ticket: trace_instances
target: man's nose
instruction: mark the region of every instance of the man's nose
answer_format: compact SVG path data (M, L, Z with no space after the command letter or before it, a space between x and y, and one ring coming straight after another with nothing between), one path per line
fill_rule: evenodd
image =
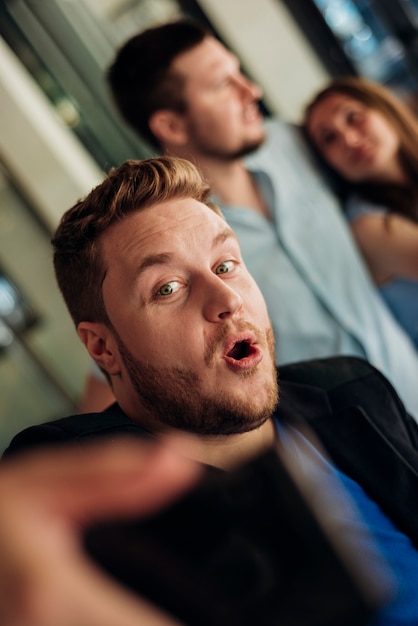
M263 94L262 90L260 86L253 82L241 73L237 79L237 84L241 90L243 94L248 95L255 100L261 100Z
M225 282L214 274L214 278L205 290L204 315L207 320L216 323L239 314L243 307L243 300L240 294Z

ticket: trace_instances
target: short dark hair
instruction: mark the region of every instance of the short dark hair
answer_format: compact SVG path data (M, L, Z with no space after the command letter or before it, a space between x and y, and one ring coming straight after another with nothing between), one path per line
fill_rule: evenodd
M189 19L181 19L148 29L136 35L126 42L118 52L113 63L109 68L107 76L114 100L123 118L140 135L153 146L160 148L159 142L149 127L149 119L157 109L167 108L184 113L185 105L182 95L182 78L170 70L170 65L178 55L195 47L211 34L209 30L199 22Z

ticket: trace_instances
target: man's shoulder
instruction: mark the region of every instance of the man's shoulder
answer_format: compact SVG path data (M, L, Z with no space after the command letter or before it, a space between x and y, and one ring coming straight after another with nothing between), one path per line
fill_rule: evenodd
M279 368L279 378L281 397L279 411L284 419L300 418L309 421L334 415L343 411L360 411L372 423L385 425L389 430L397 422L401 424L413 424L414 431L417 431L417 426L412 417L408 415L403 403L391 383L379 370L364 359L352 356L337 356L288 364Z
M276 118L267 118L264 123L264 127L266 135L266 139L259 149L246 157L246 162L250 165L253 161L257 161L262 155L271 153L277 151L278 154L282 154L284 149L289 146L293 148L300 144L304 145L303 137L301 129L298 125Z
M377 369L364 359L353 356L336 356L319 359L315 359L297 362L284 365L279 368L279 376L281 381L285 381L297 384L303 384L329 391L339 386L363 379L370 376L377 377L394 392L393 388L387 380Z
M120 434L133 434L142 436L147 433L135 422L126 416L116 402L102 412L72 415L26 428L14 437L5 451L3 456L10 456L15 453L41 446L50 444L69 443L81 445L85 442L97 438L114 436Z
M300 173L303 172L304 176L313 176L315 180L321 171L316 158L304 134L302 127L296 124L275 118L269 118L265 122L266 139L259 149L246 157L245 162L247 167L251 170L265 170L279 174L282 168L285 173L285 179L293 177L300 187Z
M350 430L354 428L354 424L361 429L363 424L386 440L413 449L414 464L416 461L416 452L418 448L418 427L416 421L408 414L402 401L389 380L375 367L363 359L349 356L341 356L289 364L279 368L280 400L278 413L282 419L289 421L301 420L309 424L323 433L327 431L332 440L342 439L342 423Z
M309 433L313 432L313 442L318 440L331 459L342 472L358 483L395 523L404 532L418 545L418 533L416 496L418 485L418 427L416 422L406 411L403 404L389 381L373 365L354 357L338 357L294 364L280 368L281 394L278 415L280 419L300 426Z

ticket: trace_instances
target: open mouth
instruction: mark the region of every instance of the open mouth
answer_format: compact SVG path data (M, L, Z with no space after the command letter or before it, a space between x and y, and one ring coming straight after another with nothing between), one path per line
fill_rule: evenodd
M240 372L248 371L254 368L262 361L263 357L262 351L259 348L257 339L252 332L243 332L230 337L230 340L225 343L223 357L229 367L233 370Z
M241 360L249 356L253 352L251 344L247 341L237 341L234 345L230 351L228 352L226 356L232 359L237 360Z

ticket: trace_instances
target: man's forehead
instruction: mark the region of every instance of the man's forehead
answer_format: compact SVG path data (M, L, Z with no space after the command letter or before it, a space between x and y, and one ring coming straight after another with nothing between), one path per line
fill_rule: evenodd
M178 205L169 202L135 212L114 226L113 232L108 232L102 243L103 247L105 272L104 278L110 274L118 276L139 276L151 268L158 266L168 266L183 260L192 258L197 262L197 257L208 260L211 253L227 241L232 239L237 242L236 236L223 218L208 206L196 201L191 204L184 200Z
M180 73L186 78L192 73L203 79L205 78L205 73L202 74L202 67L206 72L215 71L227 62L238 65L238 61L234 54L228 50L214 37L208 36L201 42L191 49L181 53L172 61L172 69Z
M209 237L216 238L219 232L229 231L230 236L234 236L224 220L218 213L203 203L191 198L182 198L163 202L147 208L137 210L126 216L124 220L116 223L104 234L103 241L105 250L117 248L123 254L134 247L140 246L144 247L155 246L164 240L182 239L192 237L194 233L205 233Z

